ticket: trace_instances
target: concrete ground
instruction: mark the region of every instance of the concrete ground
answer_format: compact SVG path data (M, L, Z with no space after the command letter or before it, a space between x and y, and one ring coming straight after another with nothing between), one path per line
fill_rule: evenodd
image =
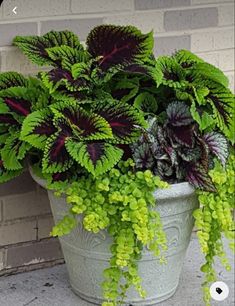
M0 306L86 306L91 306L93 305L82 300L71 291L68 279L68 276L65 265L60 265L55 267L0 278ZM203 259L200 253L197 239L193 237L190 244L181 277L180 284L177 291L173 297L164 302L156 305L161 306L203 306L202 298L202 294L200 286L203 280L203 276L199 268L203 261ZM233 267L233 270L229 272L224 271L220 264L216 263L218 274L218 280L223 281L229 286L230 292L229 296L225 301L221 302L212 301L212 306L235 306L234 292L234 259L231 251L226 247L230 261Z

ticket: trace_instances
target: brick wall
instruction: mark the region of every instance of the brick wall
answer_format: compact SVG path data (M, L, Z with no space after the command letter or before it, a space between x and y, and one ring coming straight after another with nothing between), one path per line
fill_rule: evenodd
M91 28L101 23L132 24L147 32L153 29L155 37L155 51L156 55L171 53L175 50L183 48L191 50L209 62L220 68L228 75L232 88L234 84L234 1L230 0L39 0L4 0L0 10L0 71L14 70L27 74L35 74L38 68L29 62L17 49L11 46L12 39L17 35L43 34L52 29L58 30L67 29L71 30L78 34L81 40L85 40L86 36ZM45 192L34 184L26 172L23 176L10 183L0 186L0 270L4 273L26 267L32 267L60 260L61 253L56 239L48 238L52 223L47 197ZM12 9L17 5L17 15L13 14Z

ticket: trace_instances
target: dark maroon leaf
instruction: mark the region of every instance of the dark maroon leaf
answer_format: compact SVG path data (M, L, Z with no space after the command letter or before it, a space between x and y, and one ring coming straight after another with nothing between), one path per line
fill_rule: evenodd
M18 122L14 119L12 115L8 114L0 114L0 124L7 124L14 125L18 125Z
M187 181L195 187L209 192L215 192L216 190L210 177L208 173L202 165L198 164L199 165L192 164L188 164L186 167L186 175Z
M129 65L123 69L126 72L141 74L143 74L149 76L149 73L146 67L142 65L138 64L132 64L130 65Z
M52 87L57 87L60 85L64 85L70 89L75 90L79 90L77 89L83 88L87 86L87 83L85 79L83 78L82 77L75 80L74 80L70 71L60 68L55 68L45 74L45 78L54 86Z
M149 39L151 38L149 34L144 35L134 27L128 26L127 27L111 25L102 25L93 29L90 33L87 39L88 51L92 56L96 58L100 58L98 63L102 70L106 70L113 66L121 64L129 64L133 62L137 57L141 57L141 55L145 57L150 54L152 45Z
M173 129L169 129L169 135L172 139L174 141L182 145L184 145L191 148L194 144L194 127L193 125L190 125L186 126L175 126L171 128Z
M47 122L43 121L45 122L41 122L41 124L36 127L35 128L33 131L34 134L42 135L46 135L49 136L57 131L56 130L56 129L52 123L52 121Z
M13 97L7 97L3 99L5 100L4 101L7 106L8 106L11 111L11 112L15 112L15 113L23 116L27 116L30 112L31 108L31 102L26 100L21 99Z
M69 159L69 155L65 147L65 143L69 135L63 131L61 131L53 140L50 147L48 151L48 158L49 156L48 164L56 163L63 164Z
M69 172L67 171L66 171L59 173L59 172L52 175L52 178L53 182L62 181L66 181L69 177Z
M97 162L97 161L101 159L102 156L104 156L105 150L105 144L102 142L94 142L86 144L87 148L87 151L92 162L95 167Z
M190 108L182 102L181 102L175 101L177 102L172 102L167 108L166 112L167 112L168 119L168 123L172 125L173 126L183 126L191 124L193 121L190 111Z
M101 109L97 110L97 113L105 119L109 124L112 130L114 136L120 140L120 141L124 141L129 140L132 135L137 131L136 125L140 124L139 123L135 113L134 111L133 114L128 105L118 105L118 107L116 107L112 105L107 105Z

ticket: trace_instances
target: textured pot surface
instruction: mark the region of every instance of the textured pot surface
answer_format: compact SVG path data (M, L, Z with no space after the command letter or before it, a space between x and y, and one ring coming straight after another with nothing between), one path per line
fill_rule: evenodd
M143 252L143 256L139 263L139 273L143 280L142 284L147 293L147 298L144 300L140 298L133 288L129 289L126 305L152 305L167 299L174 294L178 285L181 271L187 248L189 243L194 221L193 220L192 212L199 205L193 188L188 183L172 184L169 189L157 190L155 194L157 204L156 208L160 213L168 241L167 264L159 264L158 260L147 250ZM83 230L83 228L80 224L71 234L60 238L60 240L69 274L71 284L73 291L86 300L100 305L102 301L102 291L100 285L103 280L102 271L109 266L109 261L110 255L109 248L112 241L110 236L104 231L94 234ZM53 192L48 191L52 210L55 222L59 221L66 214L68 207L64 198L59 198L54 196ZM43 181L33 177L41 185L43 185Z

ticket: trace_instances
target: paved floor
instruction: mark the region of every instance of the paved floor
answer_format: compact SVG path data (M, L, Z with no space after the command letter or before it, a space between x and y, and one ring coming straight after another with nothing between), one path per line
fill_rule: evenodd
M79 298L71 291L66 270L65 265L62 265L54 267L35 271L6 277L0 277L0 306L84 306L92 306L92 304L85 302ZM190 244L181 277L180 284L177 291L174 296L163 303L157 304L159 306L203 306L201 290L200 285L203 279L199 268L202 262L202 257L199 251L197 239L193 238ZM219 280L226 282L230 289L230 293L227 299L222 302L212 302L213 306L235 306L234 293L234 271L227 272L217 263L217 270L219 274ZM233 254L228 250L230 260L233 266L234 266Z

